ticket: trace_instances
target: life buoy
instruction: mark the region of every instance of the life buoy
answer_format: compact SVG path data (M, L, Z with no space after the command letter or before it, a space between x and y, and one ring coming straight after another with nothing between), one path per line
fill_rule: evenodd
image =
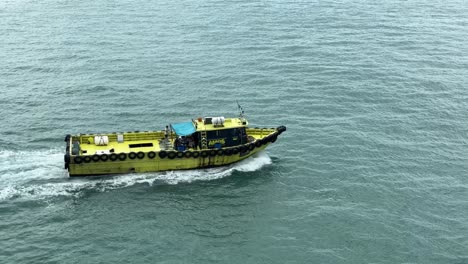
M145 157L145 153L140 151L140 152L137 153L137 158L139 159L143 159Z
M216 151L216 155L221 156L225 155L224 154L224 153L223 149L219 149Z
M177 152L177 157L179 158L183 158L184 156L184 152Z
M188 158L192 157L192 152L188 151L187 151L185 152L184 153L184 157Z
M138 155L134 152L130 152L128 155L129 159L133 159L132 160L136 158L137 156Z
M84 156L83 160L84 160L85 163L87 163L91 162L91 157L89 156Z
M95 162L98 162L100 159L99 155L95 154L92 156L92 160Z
M118 155L114 153L112 153L109 157L110 160L112 161L116 161L118 159Z
M127 156L127 154L125 153L120 153L118 154L118 158L121 162L122 161L126 160Z
M167 157L170 159L174 159L177 155L176 152L172 151L171 151L167 153Z
M149 159L154 159L156 155L157 154L153 151L150 151L150 153L149 151L147 155Z
M76 156L73 160L75 164L81 164L83 161L82 157L78 156Z
M163 158L167 157L167 152L165 151L161 151L159 152L159 156L161 159L165 159Z
M199 151L195 151L192 153L192 157L194 158L198 158L200 156L200 152Z
M208 157L209 153L208 155L208 151L202 151L200 154L200 156L204 158Z
M106 154L102 154L101 156L100 154L100 160L104 162L108 160L109 158L110 157Z

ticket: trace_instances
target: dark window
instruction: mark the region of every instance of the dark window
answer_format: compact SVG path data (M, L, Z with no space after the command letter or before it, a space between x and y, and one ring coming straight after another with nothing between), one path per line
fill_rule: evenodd
M143 143L139 144L129 144L130 149L131 148L135 148L148 147L153 147L153 143Z

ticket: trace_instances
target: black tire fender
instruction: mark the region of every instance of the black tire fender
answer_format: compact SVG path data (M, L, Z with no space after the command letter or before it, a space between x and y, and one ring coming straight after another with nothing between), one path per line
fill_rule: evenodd
M73 160L75 164L81 164L83 162L83 158L80 156L75 156Z
M238 154L240 152L240 148L238 147L236 147L232 149L232 154Z
M64 162L66 163L70 163L70 156L68 153L64 155Z
M248 150L248 146L246 145L242 145L242 147L241 145L239 149L241 153L246 152Z
M145 155L145 153L140 151L140 153L139 151L136 155L138 159L144 159Z
M273 143L277 140L277 134L275 134L271 137L270 142Z
M101 156L100 154L100 160L104 162L108 160L109 158L110 157L106 154L102 154Z
M255 144L255 147L261 147L262 146L262 142L261 139L257 139L254 144Z
M98 162L100 160L100 156L96 154L95 154L91 157L94 162Z
M157 154L153 151L151 151L147 153L147 157L150 159L154 159L156 155Z
M167 157L170 159L174 159L177 155L177 153L173 151L169 151L167 154Z
M110 160L112 161L116 161L118 159L118 155L114 153L112 153L109 157Z
M277 129L277 130L279 133L280 134L285 131L286 131L286 127L284 126L279 126Z
M128 158L132 160L136 158L137 156L138 155L134 152L130 152L128 155Z
M231 156L233 153L233 149L226 149L225 148L224 153L226 156Z
M254 143L250 143L248 146L248 148L250 151L254 150L255 146L255 144Z
M118 154L118 158L121 162L122 161L126 160L127 156L127 154L125 153L120 153Z
M161 159L165 159L163 158L167 157L167 152L165 151L161 151L159 152L159 156Z

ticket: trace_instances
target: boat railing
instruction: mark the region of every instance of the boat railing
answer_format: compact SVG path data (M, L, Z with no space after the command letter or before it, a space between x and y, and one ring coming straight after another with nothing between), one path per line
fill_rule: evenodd
M107 136L110 143L111 142L118 142L120 137L125 141L133 141L156 140L160 140L164 138L164 131L150 131L140 132L136 131L134 132L126 132L120 133L116 132L107 134L81 134L72 138L73 141L77 141L81 144L92 144L94 137L99 136Z

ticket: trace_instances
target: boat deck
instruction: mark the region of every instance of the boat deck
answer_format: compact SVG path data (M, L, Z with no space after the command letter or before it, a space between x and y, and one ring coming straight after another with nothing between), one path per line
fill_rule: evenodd
M83 155L90 155L106 153L106 154L113 153L121 153L138 152L161 151L160 140L138 140L136 141L131 141L119 143L120 142L110 142L105 146L98 146L94 144L89 144L85 143L80 145L81 149Z
M79 142L80 155L109 154L113 153L148 152L152 151L157 152L163 150L171 150L174 144L175 134L173 134L166 142L164 135L164 131L156 131L152 132L128 132L119 134L115 133L109 134L100 134L100 136L108 136L108 141L106 145L96 145L94 141L95 134L88 134L75 136L72 138L72 142ZM247 133L252 140L263 138L276 130L272 129L247 128ZM119 135L122 140L117 140Z

